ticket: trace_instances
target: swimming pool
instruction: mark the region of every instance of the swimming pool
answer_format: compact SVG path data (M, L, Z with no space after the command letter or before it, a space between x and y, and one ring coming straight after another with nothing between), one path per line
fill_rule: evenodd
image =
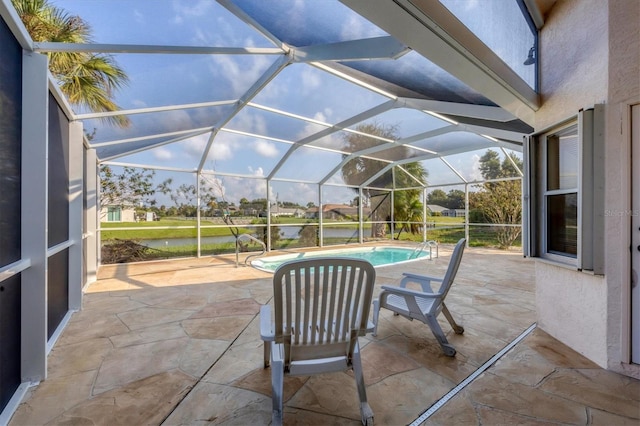
M413 248L386 246L388 247L364 247L349 249L337 249L282 255L262 258L251 261L251 265L256 268L268 272L274 272L283 263L291 260L326 256L339 257L347 257L367 260L376 267L405 262L413 261L429 257L429 249L425 249L421 250Z

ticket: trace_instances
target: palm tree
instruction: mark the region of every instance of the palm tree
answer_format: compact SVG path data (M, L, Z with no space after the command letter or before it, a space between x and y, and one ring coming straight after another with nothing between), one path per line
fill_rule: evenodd
M375 123L358 125L356 129L359 133L350 133L345 138L345 150L349 152L356 152L376 145L381 142L360 133L368 134L395 140L397 130L396 126L385 126ZM420 200L421 189L408 189L394 192L393 221L418 222L422 220L422 204ZM389 163L371 158L363 157L357 157L345 164L342 169L342 175L345 182L350 185L358 186L372 177ZM404 170L395 174L395 188L402 188L415 187L421 184L426 184L428 174L421 163L413 162L402 165ZM378 200L372 211L372 218L374 222L383 220L392 221L390 199L388 191L376 190L367 190L367 198ZM409 148L402 146L397 146L375 154L379 158L388 160L409 157ZM394 174L391 169L376 178L371 185L380 188L394 188ZM372 236L384 236L385 232L384 224L377 223L372 226ZM411 233L419 233L421 228L413 223L408 229ZM407 228L403 225L399 232Z
M86 52L50 52L49 57L49 68L53 76L59 81L62 92L66 95L71 103L83 106L94 112L118 111L119 108L112 99L114 92L128 82L128 77L111 56L103 54L94 54ZM32 38L36 42L91 43L91 28L81 17L69 15L61 9L51 4L46 0L12 0L13 5ZM114 116L106 119L124 128L130 124L127 116Z
M422 230L422 226L418 224L423 221L423 204L420 199L422 193L422 189L415 189L416 186L426 185L426 181L428 174L421 162L413 162L402 165L403 171L395 174L394 211L394 224L400 223L401 227L394 226L398 233L395 238L399 239L400 235L403 231L407 231L413 234L419 234Z

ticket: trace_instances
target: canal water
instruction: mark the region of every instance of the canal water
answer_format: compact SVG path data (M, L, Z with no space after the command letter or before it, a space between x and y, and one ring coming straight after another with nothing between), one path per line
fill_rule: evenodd
M196 238L174 238L172 239L159 239L141 240L140 244L153 248L174 247L195 244ZM325 228L323 234L325 238L357 238L358 234L358 229L348 228L344 228ZM235 238L231 235L227 236L201 237L201 244L214 244L231 243L235 242ZM301 226L290 226L284 227L280 227L281 238L286 239L298 239Z

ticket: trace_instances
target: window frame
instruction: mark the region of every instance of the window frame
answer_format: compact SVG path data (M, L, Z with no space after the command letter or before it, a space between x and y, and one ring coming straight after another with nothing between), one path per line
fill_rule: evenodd
M108 206L107 209L107 222L121 222L122 212L122 208L119 206Z
M604 275L605 268L604 237L604 190L605 174L604 168L605 122L605 105L597 104L590 108L578 111L576 115L528 136L525 140L524 154L525 174L523 197L523 250L525 256L539 258L558 265L589 272L595 275ZM545 196L554 193L574 193L573 189L557 191L546 191L547 175L547 154L545 141L548 136L564 132L577 124L578 147L577 196L577 254L575 258L548 252L547 231L547 204Z
M576 194L578 206L580 203L581 195L579 179L580 171L579 153L576 159L576 167L577 173L575 186L567 188L549 189L549 145L553 137L560 139L567 136L575 136L577 140L577 150L580 151L580 140L578 128L578 120L574 119L566 123L540 135L538 142L538 153L541 171L540 197L538 217L541 223L540 248L540 257L561 263L565 263L574 266L578 265L580 225L581 225L579 207L575 217L577 229L576 240L576 254L574 255L568 253L554 252L549 247L549 241L550 221L548 217L549 213L549 198L556 195L567 195Z

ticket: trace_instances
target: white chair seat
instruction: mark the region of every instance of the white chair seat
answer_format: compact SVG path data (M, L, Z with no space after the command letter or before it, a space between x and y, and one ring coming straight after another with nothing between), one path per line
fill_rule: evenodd
M411 317L411 313L408 307L405 297L394 294L390 294L387 298L385 307L387 307L394 312L407 317ZM421 311L423 316L427 314L432 308L434 304L435 300L431 299L416 298L416 302Z

